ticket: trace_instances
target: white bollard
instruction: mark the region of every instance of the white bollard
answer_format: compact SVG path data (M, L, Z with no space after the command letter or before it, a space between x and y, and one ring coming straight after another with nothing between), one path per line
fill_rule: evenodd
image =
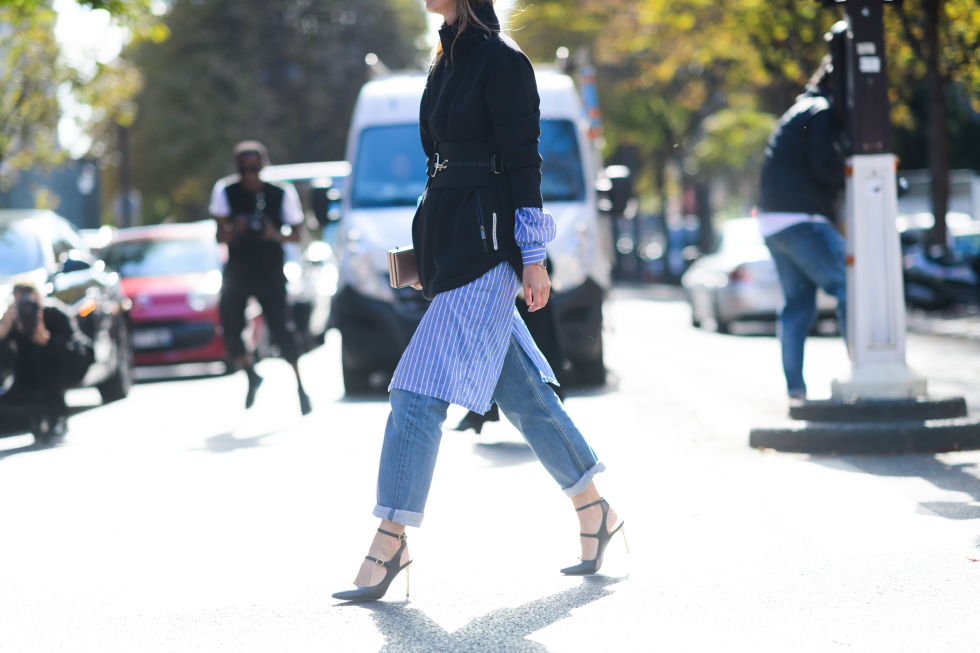
M907 367L905 357L906 329L900 242L896 227L897 199L894 154L853 155L848 162L848 176L846 181L847 339L851 368L849 377L833 380L831 389L834 400L848 401L866 399L907 399L926 395L926 380Z

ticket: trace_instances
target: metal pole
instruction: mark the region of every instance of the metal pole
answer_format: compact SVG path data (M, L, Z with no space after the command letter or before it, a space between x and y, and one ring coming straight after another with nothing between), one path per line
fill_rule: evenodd
M122 125L118 125L118 136L120 156L119 183L121 227L129 227L133 226L133 221L131 201L130 176L130 157L128 141L128 128Z
M907 367L905 359L905 338L906 330L899 237L895 224L897 215L896 160L892 153L881 0L846 0L845 8L848 31L846 54L847 79L847 123L852 153L848 159L846 185L847 273L847 339L851 370L849 376L832 382L832 395L837 400L911 398L926 395L926 381Z

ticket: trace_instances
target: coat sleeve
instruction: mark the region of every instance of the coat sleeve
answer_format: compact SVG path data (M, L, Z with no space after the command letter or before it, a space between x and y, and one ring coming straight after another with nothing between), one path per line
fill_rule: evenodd
M430 112L429 101L430 92L429 91L429 83L431 77L426 83L420 103L419 126L421 143L424 151L428 159L432 158L434 154L434 145L432 137L428 127L428 120Z
M541 158L537 148L540 131L539 98L532 66L526 56L518 50L507 49L496 61L487 83L485 99L491 115L494 137L502 162L503 169L510 177L513 192L514 206L519 207L542 207L541 186Z

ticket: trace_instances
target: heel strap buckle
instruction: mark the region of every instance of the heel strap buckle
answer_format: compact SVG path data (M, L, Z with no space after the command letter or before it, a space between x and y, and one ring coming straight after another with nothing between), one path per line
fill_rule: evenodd
M598 500L590 503L576 508L576 511L581 511L596 505L602 505L605 501L603 497Z
M379 528L378 527L377 532L402 541L407 541L407 535L404 531L400 534L393 533L383 529Z

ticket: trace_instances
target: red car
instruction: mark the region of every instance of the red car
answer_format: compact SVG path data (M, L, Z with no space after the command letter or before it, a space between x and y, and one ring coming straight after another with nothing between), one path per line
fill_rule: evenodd
M106 265L121 274L123 291L133 301L130 315L135 364L139 366L228 361L218 313L218 303L223 267L227 254L225 247L215 241L215 222L208 220L194 223L158 225L120 229L101 253ZM253 347L262 331L261 310L257 304L250 304L247 312L246 343Z

